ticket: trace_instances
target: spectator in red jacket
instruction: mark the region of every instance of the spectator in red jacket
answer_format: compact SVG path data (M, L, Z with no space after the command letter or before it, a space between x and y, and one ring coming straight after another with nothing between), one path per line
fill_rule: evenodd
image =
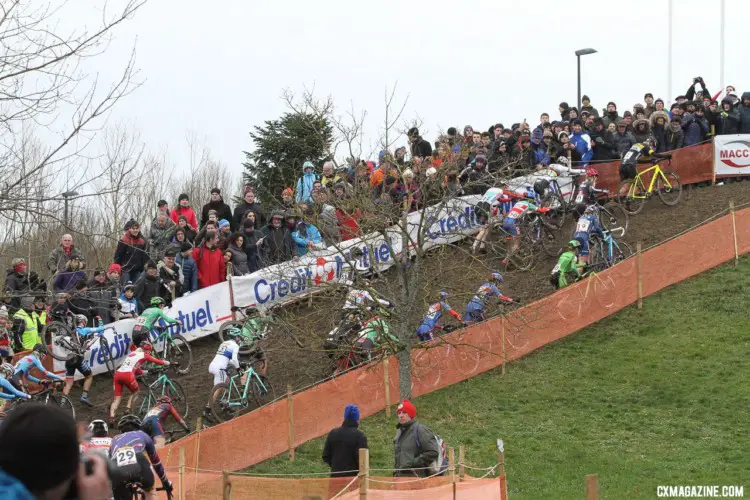
M217 246L217 234L208 234L201 245L193 249L192 255L197 267L199 288L204 288L225 281L226 277L226 267L223 255L223 251Z
M187 223L193 231L197 232L198 225L196 216L194 210L190 207L189 196L185 193L181 193L178 199L178 206L171 211L170 217L175 224L178 224L180 215L185 216Z

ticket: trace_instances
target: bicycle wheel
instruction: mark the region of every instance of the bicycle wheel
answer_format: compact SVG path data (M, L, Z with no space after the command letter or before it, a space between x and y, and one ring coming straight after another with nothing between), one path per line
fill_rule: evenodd
M611 265L615 265L620 262L632 256L633 252L627 243L623 241L615 241L613 246L612 253L612 261Z
M115 365L114 360L111 355L108 342L106 338L100 336L99 346L103 361L102 365L104 366L106 371L104 374L111 378L114 376L115 369Z
M258 378L253 377L253 379L251 383L252 387L253 396L258 406L259 407L272 402L275 398L275 391L266 377L257 373Z
M67 361L75 356L69 349L64 346L63 338L68 337L68 342L76 343L77 339L77 335L73 336L71 331L65 323L58 321L53 321L44 326L41 336L45 344L49 347L49 354L55 359L61 361ZM60 348L55 349L56 345Z
M636 215L641 212L648 198L648 194L640 178L629 179L622 181L618 192L620 192L624 189L627 189L627 194L621 201L621 205L626 212L631 215Z
M542 220L551 227L558 229L563 226L566 218L566 205L561 195L555 192L550 192L545 195L541 202L541 208L552 208L547 213L542 216Z
M602 206L599 212L599 220L601 225L611 234L615 236L622 237L627 233L629 222L629 217L628 212L624 209L622 205L613 201L611 201Z
M218 422L226 422L232 419L241 413L243 409L247 405L230 406L230 402L234 403L239 401L233 401L229 384L225 383L216 384L212 389L209 404L212 414Z
M164 354L164 359L173 364L176 364L175 370L178 374L183 375L189 372L193 358L191 349L186 339L181 335L174 335L171 339L171 343L169 340L165 341Z
M146 414L156 403L156 397L149 386L145 384L143 380L139 380L139 388L138 392L134 394L132 405L129 411L133 414L143 418Z
M167 395L172 399L173 405L183 418L187 418L189 411L188 401L185 393L182 387L177 381L169 379L165 379L160 388L156 392L155 396Z
M597 237L595 238L590 238L589 243L589 247L588 262L590 267L595 268L602 267L606 267L607 258L606 253L604 249L605 247L601 240Z
M540 235L539 242L547 255L551 257L557 257L562 253L564 242L563 243L561 233L559 229L554 230L543 225L540 227Z
M244 325L243 321L230 320L223 323L220 328L218 332L219 339L223 342L229 340L229 336L227 334L228 330L232 328L237 328L242 329Z
M662 170L656 181L657 194L662 202L666 205L670 206L674 206L679 203L682 192L682 187L678 175L674 172L670 170Z
M43 402L47 405L52 405L57 406L65 411L70 414L73 419L75 419L75 410L72 402L68 396L61 393L55 394L48 392Z

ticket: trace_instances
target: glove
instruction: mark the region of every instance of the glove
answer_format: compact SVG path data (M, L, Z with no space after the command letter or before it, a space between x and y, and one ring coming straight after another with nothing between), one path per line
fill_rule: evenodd
M47 387L52 383L52 381L48 379L44 379L40 381L40 385L41 385L46 388Z
M164 366L170 366L171 363L170 362L165 360L164 362Z
M162 486L164 490L170 492L173 490L173 486L171 481L167 480L163 481L162 482Z

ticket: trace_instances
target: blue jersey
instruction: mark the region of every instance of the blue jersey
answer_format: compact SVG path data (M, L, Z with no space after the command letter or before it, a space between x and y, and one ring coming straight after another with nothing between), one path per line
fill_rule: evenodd
M458 313L456 313L448 303L444 301L432 304L428 310L427 315L423 319L421 325L427 326L431 329L435 327L435 325L439 323L444 311L446 311L455 317L459 317Z
M116 436L112 439L112 443L109 450L109 455L110 459L116 461L115 466L123 466L135 464L137 459L136 455L146 453L151 463L159 478L164 482L166 478L165 472L152 439L144 432L139 430L124 433Z
M597 234L603 238L604 234L601 226L596 215L592 214L581 216L578 220L575 231L573 235L573 239L583 239L588 240L591 234Z
M104 326L92 328L88 327L78 327L76 328L77 332L80 337L84 338L93 333L100 333L104 331Z
M12 400L19 398L24 399L28 399L31 397L29 395L15 388L8 380L3 377L0 377L0 388L2 388L3 392L0 392L0 399Z
M475 296L471 299L470 303L473 303L483 308L486 304L489 298L494 297L502 297L503 295L500 291L497 286L491 283L484 283L478 290Z
M58 380L62 380L61 378L45 369L36 355L30 354L25 356L18 361L15 366L15 375L19 375L35 383L39 383L41 380L29 374L33 368L37 368L44 376Z

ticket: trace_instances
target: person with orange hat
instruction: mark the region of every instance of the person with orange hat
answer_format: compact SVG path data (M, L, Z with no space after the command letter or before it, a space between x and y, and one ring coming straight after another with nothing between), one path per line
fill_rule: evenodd
M398 422L396 435L394 439L394 452L395 456L394 471L394 477L425 477L429 475L428 466L439 458L439 446L435 435L428 427L416 422L416 408L410 401L405 399L399 405L397 409Z

